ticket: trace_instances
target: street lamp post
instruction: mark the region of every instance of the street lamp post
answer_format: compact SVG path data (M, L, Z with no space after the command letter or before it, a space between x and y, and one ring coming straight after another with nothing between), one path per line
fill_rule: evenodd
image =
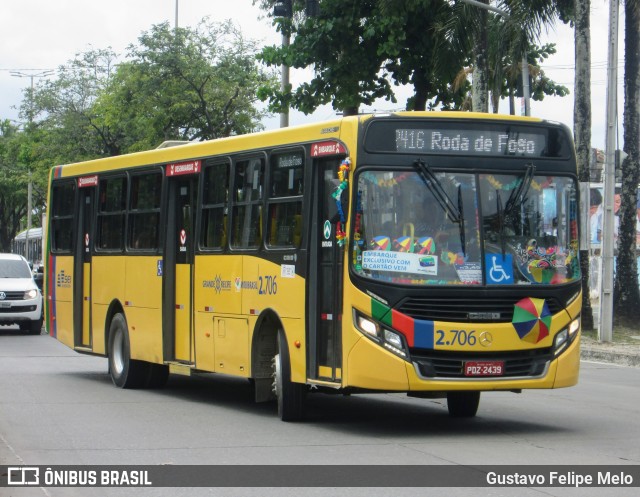
M34 81L35 78L43 78L51 75L55 72L51 70L44 70L44 71L32 73L25 73L18 71L11 71L10 74L15 77L26 77L30 78L29 110L28 118L29 124L32 124L33 118L33 103ZM29 169L28 189L27 196L27 226L25 236L25 253L27 261L30 261L29 246L29 238L31 226L32 204L32 174Z
M25 73L18 71L10 71L11 76L23 78L23 77L30 78L29 110L28 120L31 125L33 118L33 103L34 81L35 78L40 78L47 77L53 74L55 72L52 70L44 70L44 71L32 73Z

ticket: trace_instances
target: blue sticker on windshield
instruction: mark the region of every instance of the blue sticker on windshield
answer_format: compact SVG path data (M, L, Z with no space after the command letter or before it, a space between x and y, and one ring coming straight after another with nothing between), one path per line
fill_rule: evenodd
M498 253L485 253L486 282L488 284L513 284L513 262L511 254L505 254L504 257Z

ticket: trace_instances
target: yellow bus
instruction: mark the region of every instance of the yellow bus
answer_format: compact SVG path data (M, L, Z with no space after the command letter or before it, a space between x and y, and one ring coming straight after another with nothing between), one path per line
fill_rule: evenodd
M324 122L54 167L50 175L46 268L46 322L51 335L78 352L108 357L110 377L119 388L162 387L170 373L220 373L249 379L254 384L256 401L276 400L282 420L301 419L308 392L403 392L415 397L446 398L451 416L470 417L476 415L481 392L568 387L578 382L581 286L578 258L579 193L572 137L566 126L534 118L465 113L405 112L392 114L350 116Z

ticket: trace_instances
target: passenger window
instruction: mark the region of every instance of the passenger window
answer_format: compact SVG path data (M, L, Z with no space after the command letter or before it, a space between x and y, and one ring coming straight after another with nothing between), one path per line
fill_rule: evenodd
M124 237L124 226L126 207L126 176L115 177L102 179L100 182L97 247L98 250L122 250Z
M304 151L293 151L288 153L275 154L271 157L270 166L270 193L268 203L268 245L274 247L300 247L302 236L302 214L304 183Z
M204 249L221 249L225 247L227 242L227 225L229 177L229 164L225 163L213 164L209 166L207 161L203 170L204 182L203 201L200 237L200 246Z
M155 172L148 174L131 176L131 184L130 205L128 214L129 240L129 248L135 250L156 250L159 246L160 209L162 189L162 176L160 172Z
M233 210L233 222L231 243L234 248L256 248L260 245L261 239L262 205L264 170L264 161L260 159L251 159L235 163Z
M52 195L51 222L51 249L53 253L68 253L72 252L73 244L73 239L72 234L74 230L74 210L76 186L75 181L70 181L59 184L53 186Z

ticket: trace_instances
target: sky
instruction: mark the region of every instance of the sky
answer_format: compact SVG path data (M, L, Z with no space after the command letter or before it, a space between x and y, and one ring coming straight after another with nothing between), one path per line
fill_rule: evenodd
M280 44L280 36L260 9L249 0L29 0L0 0L0 112L0 119L19 121L18 109L23 97L22 91L30 86L32 77L35 85L44 71L53 70L73 59L75 55L93 49L112 48L117 54L124 54L127 46L136 42L141 33L150 29L152 25L167 21L174 25L178 6L178 24L183 27L196 25L204 16L213 21L233 20L245 36L268 45ZM531 115L564 123L573 129L574 44L572 29L559 23L543 34L541 41L557 43L557 54L549 58L542 67L548 77L570 89L570 95L563 98L547 97L541 102L531 101ZM592 146L604 149L605 139L609 2L604 0L591 0L592 58ZM622 126L624 39L623 7L620 7L620 20L618 78L618 122L619 148L622 148ZM290 116L290 125L332 118L336 114L328 104L309 116L293 111ZM410 93L408 88L399 88L397 93L398 103L382 101L360 111L381 111L402 110ZM290 82L294 85L309 79L312 73L308 70L292 70ZM279 127L279 116L264 120L266 130ZM508 101L501 101L500 111L508 114ZM24 77L13 77L10 72L20 72Z

